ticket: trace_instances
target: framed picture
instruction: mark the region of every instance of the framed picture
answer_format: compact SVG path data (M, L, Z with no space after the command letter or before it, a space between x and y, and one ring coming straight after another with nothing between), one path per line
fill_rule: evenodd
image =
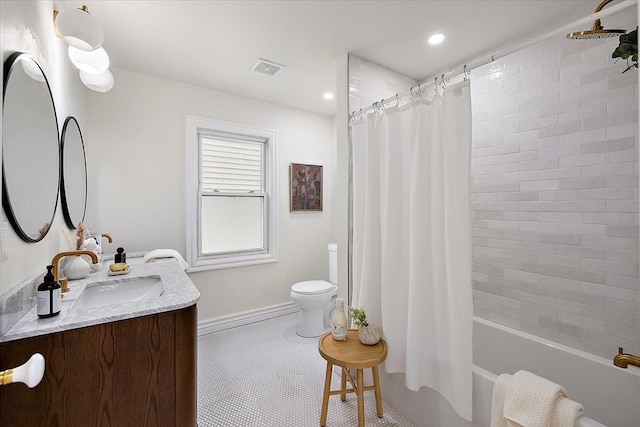
M323 167L316 165L309 165L292 163L290 166L290 211L323 211Z

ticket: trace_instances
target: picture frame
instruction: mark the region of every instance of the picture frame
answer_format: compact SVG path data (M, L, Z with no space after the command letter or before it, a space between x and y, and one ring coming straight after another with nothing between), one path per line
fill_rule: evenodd
M323 211L323 165L315 165L292 163L290 165L290 212L301 211Z

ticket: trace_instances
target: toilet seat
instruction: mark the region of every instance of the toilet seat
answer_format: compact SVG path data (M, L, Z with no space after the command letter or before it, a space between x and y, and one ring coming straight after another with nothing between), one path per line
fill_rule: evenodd
M328 293L332 292L336 287L332 284L323 280L312 280L310 281L298 282L291 287L292 292L303 295L316 295Z

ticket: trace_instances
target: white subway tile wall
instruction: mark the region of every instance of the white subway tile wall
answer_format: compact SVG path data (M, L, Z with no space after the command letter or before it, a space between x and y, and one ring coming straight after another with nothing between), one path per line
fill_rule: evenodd
M616 353L619 346L630 352L640 353L640 293L638 237L638 72L634 70L621 74L627 65L610 57L619 40L569 40L560 35L472 71L473 146L472 161L473 255L474 312L478 316L608 358ZM635 8L607 19L607 24L630 30L636 27Z
M397 93L403 92L414 86L418 86L418 81L412 78L385 67L350 54L348 67L349 69L349 113L368 106L383 99L393 96Z
M608 358L616 354L619 345L636 354L640 353L640 312L638 162L638 70L621 73L627 66L610 58L618 39L586 40L569 40L559 35L474 70L471 74L473 122L472 165L473 259L474 315ZM414 80L404 82L394 71L350 55L350 83L357 86L350 92L350 112L416 85ZM630 30L637 26L635 8L608 18L606 24Z

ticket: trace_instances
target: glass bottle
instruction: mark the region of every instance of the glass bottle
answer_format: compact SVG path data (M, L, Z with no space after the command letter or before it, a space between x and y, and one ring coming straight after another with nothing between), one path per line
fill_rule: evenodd
M344 302L343 298L336 298L336 307L333 314L332 323L332 336L334 340L341 341L345 341L347 338L347 318L345 314L344 307Z
M56 316L60 313L61 305L61 286L54 278L52 271L53 265L47 266L48 271L44 278L44 282L37 287L37 313L38 317L45 318Z

